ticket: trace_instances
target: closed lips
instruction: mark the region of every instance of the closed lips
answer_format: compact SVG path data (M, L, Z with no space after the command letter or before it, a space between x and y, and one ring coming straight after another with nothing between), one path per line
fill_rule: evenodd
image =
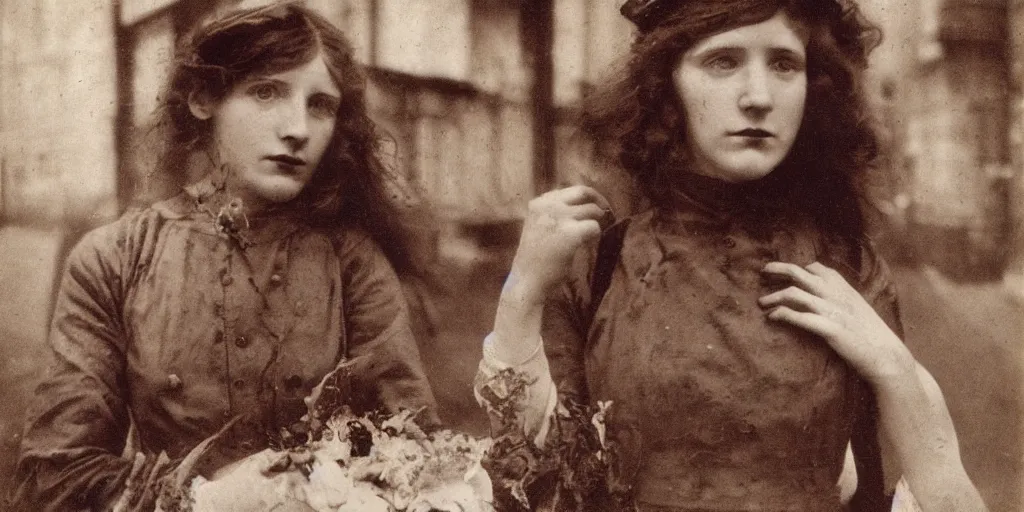
M734 132L733 135L748 137L760 137L764 138L771 137L774 135L772 133L762 129L757 129L749 128L736 132Z
M299 158L287 155L277 155L269 157L268 156L268 160L295 166L303 165L307 162Z

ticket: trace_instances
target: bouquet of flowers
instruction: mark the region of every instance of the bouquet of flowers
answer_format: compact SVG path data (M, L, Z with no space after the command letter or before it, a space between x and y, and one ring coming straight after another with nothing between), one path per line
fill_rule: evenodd
M417 412L355 414L344 403L348 393L344 365L324 379L307 400L308 411L297 432L283 430L271 447L216 471L207 478L195 474L201 458L233 424L200 444L171 470L165 456L139 466L151 469L134 470L116 512L147 512L145 496L156 494L156 512L208 512L264 510L310 512L490 512L539 510L560 512L591 510L590 504L604 503L617 512L634 509L622 475L621 439L608 439L604 424L609 403L586 406L572 403L558 406L547 440L538 447L522 428L519 406L527 383L523 375L508 369L485 382L481 396L495 424L495 439L479 439L445 430L427 434L414 422Z
M491 416L494 439L483 460L483 464L493 482L494 507L499 512L594 512L633 512L637 509L631 498L630 480L635 468L635 458L625 458L623 454L637 451L638 436L630 436L631 432L621 432L613 438L607 432L606 417L612 405L610 401L589 405L567 400L560 403L551 418L546 438L540 446L524 431L521 405L530 382L524 373L511 369L505 369L479 383L479 398Z
M357 415L344 403L349 395L347 369L343 363L316 387L306 401L308 411L297 431L283 430L271 443L271 447L218 470L208 478L196 475L194 469L218 438L231 428L231 422L220 432L199 445L169 473L155 480L152 476L135 479L144 482L134 494L158 493L156 512L207 512L263 510L317 512L493 512L491 482L480 463L491 444L489 439L479 439L445 430L427 434L413 421L419 411L406 410L395 414L376 412ZM133 487L130 480L124 502L146 501L133 498ZM145 473L153 475L160 471L159 465ZM135 511L130 505L119 510Z
M345 408L327 421L318 438L283 450L267 449L219 471L211 479L196 476L188 487L187 499L181 500L193 512L233 510L295 510L323 512L431 512L485 512L491 510L491 482L479 464L490 442L447 431L440 431L428 436L412 421L415 413L408 411L392 416L377 414L357 416Z

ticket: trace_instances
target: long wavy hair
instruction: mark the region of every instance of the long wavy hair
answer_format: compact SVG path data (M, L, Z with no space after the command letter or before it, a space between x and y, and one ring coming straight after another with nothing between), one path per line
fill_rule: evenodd
M263 7L237 11L200 27L180 43L153 123L160 145L154 173L180 176L195 166L195 160L211 150L212 122L194 117L189 108L189 98L200 94L216 102L226 97L233 87L252 76L280 73L307 63L321 55L341 94L334 132L316 171L299 196L280 207L299 211L305 220L315 226L327 228L343 225L361 228L379 244L397 270L406 270L413 263L406 245L409 236L408 221L424 212L414 190L405 184L381 159L383 136L369 116L366 103L367 78L364 68L355 60L352 46L342 32L321 15L297 3L285 2ZM178 177L169 181L180 183L186 181Z
M700 40L723 31L768 20L781 11L808 28L810 36L807 51L807 99L802 124L793 147L779 167L763 180L785 185L786 199L811 214L822 228L845 238L860 239L865 233L866 191L865 174L878 157L879 144L862 91L862 79L869 54L880 41L880 30L866 20L853 0L675 0L664 1L671 6L656 20L639 30L622 74L589 97L583 111L582 130L600 142L633 179L640 193L655 207L670 208L679 196L675 193L681 172L688 172L692 158L688 149L686 119L672 76L683 54Z

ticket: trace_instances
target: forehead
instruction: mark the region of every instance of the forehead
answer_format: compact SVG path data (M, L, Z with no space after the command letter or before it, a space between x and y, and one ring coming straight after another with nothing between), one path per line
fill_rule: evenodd
M301 86L315 91L328 93L340 96L340 90L325 61L322 54L318 54L309 61L287 70L259 75L252 78L266 78L281 81L294 86Z
M709 36L697 42L687 53L699 53L718 48L746 48L785 49L804 54L809 38L809 31L803 24L791 18L787 13L781 11L767 20L757 23L738 27Z

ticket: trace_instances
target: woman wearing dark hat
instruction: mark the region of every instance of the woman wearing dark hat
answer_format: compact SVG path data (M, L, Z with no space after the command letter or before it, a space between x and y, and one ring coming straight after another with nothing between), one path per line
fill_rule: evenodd
M513 502L573 503L585 510L702 511L786 510L791 511L890 510L878 442L879 426L892 439L905 480L927 510L981 510L985 508L963 469L952 425L934 382L902 344L896 297L887 269L865 234L863 181L878 151L860 86L868 55L878 40L878 30L864 20L853 0L630 0L621 11L639 27L625 74L589 104L583 126L600 143L609 146L644 198L646 206L608 228L609 203L594 189L573 186L534 198L483 356L476 392L499 426L492 479L525 483L524 493L510 485ZM536 492L551 480L529 477L543 472L543 451L514 449L516 428L538 448L555 447L562 481L552 493ZM848 499L839 484L850 446L856 471L856 492ZM590 431L594 457L580 456L580 432ZM579 417L580 403L597 412L593 431ZM608 476L604 491L586 485L596 477Z

